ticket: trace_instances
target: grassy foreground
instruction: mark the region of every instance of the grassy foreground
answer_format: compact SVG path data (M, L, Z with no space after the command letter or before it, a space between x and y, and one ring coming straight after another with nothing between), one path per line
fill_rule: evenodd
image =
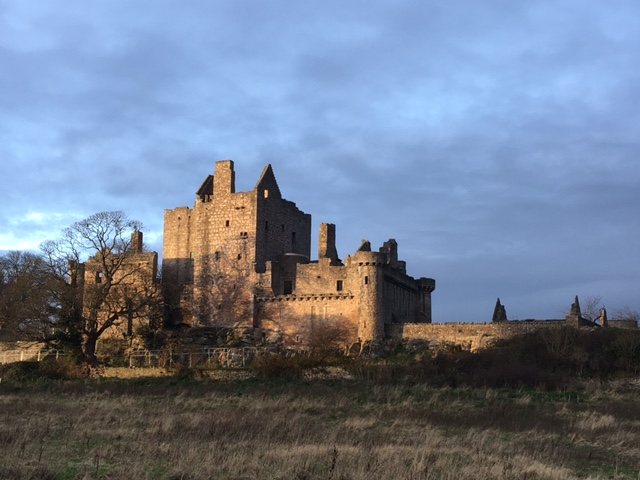
M595 388L589 393L536 392L532 390L458 389L421 385L377 384L360 380L318 381L313 382L252 380L222 381L164 378L87 380L51 382L34 385L12 385L0 382L0 479L470 479L505 479L640 478L640 391L629 388Z

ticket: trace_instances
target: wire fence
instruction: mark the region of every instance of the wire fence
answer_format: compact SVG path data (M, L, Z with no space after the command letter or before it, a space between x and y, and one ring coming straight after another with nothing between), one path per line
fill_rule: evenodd
M103 359L107 365L122 366L133 368L169 368L180 367L193 368L197 367L206 368L240 368L249 366L256 356L276 352L277 347L217 347L189 350L136 350L127 352L123 354L112 354ZM42 349L32 350L24 350L0 351L0 364L24 361L41 361L47 359L57 359L64 356L63 351Z

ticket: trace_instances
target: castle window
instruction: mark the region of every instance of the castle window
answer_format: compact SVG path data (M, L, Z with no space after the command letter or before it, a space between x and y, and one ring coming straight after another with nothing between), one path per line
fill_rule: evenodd
M240 232L240 237L243 238L248 238L248 232Z
M230 222L231 221L227 220L225 222L225 227L229 227L230 226Z
M367 285L369 284L369 278L370 277L366 276L364 278L364 284Z
M281 226L281 231L284 232L285 230L285 226L283 223Z
M266 188L263 193L264 193L264 198L267 199L269 195L269 192Z
M283 293L286 295L292 294L293 292L293 282L291 281L284 281L284 289Z
M242 254L238 254L237 257L238 260L241 260L242 258Z
M292 232L291 239L291 244L294 245L296 244L296 232Z
M215 255L215 259L216 261L220 260L221 253L218 251L216 251L214 255Z
M336 289L339 292L343 290L343 281L341 280L337 280Z
M103 274L101 271L97 271L99 272L96 272L95 281L95 283L102 283L103 278Z

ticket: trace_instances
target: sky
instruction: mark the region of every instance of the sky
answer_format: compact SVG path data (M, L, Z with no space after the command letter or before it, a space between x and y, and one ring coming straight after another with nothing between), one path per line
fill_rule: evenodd
M219 159L235 161L237 191L252 190L264 166L271 163L283 195L313 216L314 244L319 222L336 223L338 252L342 258L355 252L364 238L377 250L388 238L396 239L410 276L436 278L433 306L434 322L489 322L499 296L510 319L561 318L575 297L601 297L609 312L627 306L640 312L640 3L636 0L474 1L259 1L95 0L39 1L0 0L0 251L37 249L42 240L56 238L63 228L96 212L121 210L144 224L148 247L161 253L164 209L194 205L196 191Z

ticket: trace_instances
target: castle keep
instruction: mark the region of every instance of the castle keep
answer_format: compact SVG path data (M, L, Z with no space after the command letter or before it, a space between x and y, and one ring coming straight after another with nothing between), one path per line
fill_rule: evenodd
M197 191L193 208L181 207L165 211L162 279L171 321L195 326L254 327L267 336L279 336L288 344L304 342L315 330L329 326L339 328L353 341L381 340L394 323L431 323L431 294L435 288L435 280L428 278L415 279L406 274L406 263L398 259L398 246L395 240L389 240L377 251L373 251L369 242L364 241L358 250L343 261L338 256L335 244L336 228L331 224L320 224L318 259L311 262L311 216L298 209L296 204L283 198L270 165L266 166L254 189L248 192L235 192L234 163L229 160L216 163L215 173L207 177Z

